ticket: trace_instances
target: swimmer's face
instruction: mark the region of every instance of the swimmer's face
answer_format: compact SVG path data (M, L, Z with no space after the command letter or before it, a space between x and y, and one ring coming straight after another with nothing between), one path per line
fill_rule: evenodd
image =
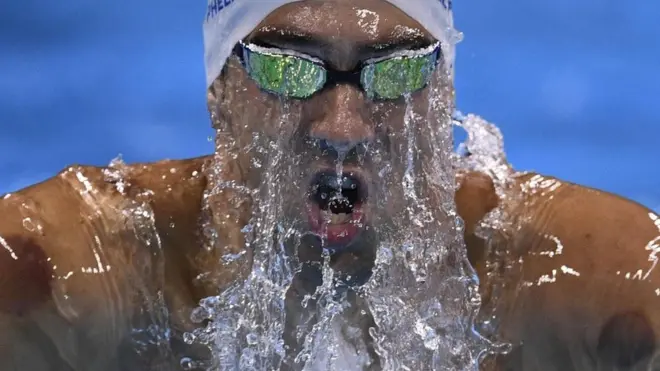
M289 184L283 188L286 213L300 219L307 233L302 239L335 252L373 252L374 234L370 227L376 221L399 207L393 195L385 198L381 189L391 182L400 188L405 166L406 125L414 126L405 114L426 117L429 90L438 69L444 69L436 41L421 25L394 6L383 0L316 0L297 2L281 7L271 14L239 45L220 76L209 90L209 108L214 117L214 125L219 132L226 132L243 157L243 171L255 187L265 180L256 175L263 174L274 159L254 149L255 140L270 142L285 154L278 162L291 165L278 170L279 181ZM409 51L409 58L390 58ZM254 157L259 157L258 165L254 166Z

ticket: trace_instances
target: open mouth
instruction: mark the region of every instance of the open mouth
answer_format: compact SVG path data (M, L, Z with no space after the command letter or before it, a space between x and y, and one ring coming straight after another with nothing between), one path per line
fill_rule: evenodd
M358 175L352 172L346 172L340 175L331 171L323 171L315 174L310 186L307 208L311 231L327 242L329 248L337 248L348 245L359 233L363 229L364 219L363 205L367 197L367 186Z

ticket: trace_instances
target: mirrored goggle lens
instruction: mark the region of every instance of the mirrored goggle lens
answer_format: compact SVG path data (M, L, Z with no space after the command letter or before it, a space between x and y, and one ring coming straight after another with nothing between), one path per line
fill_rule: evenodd
M386 99L396 99L424 88L429 82L436 65L438 57L438 47L432 52L426 55L414 56L407 56L397 57L373 63L366 65L361 74L361 82L367 94L371 98Z
M307 98L319 90L324 86L326 79L326 70L321 66L303 58L289 55L263 53L244 48L245 52L244 56L247 69L249 76L263 89L270 92L281 95L296 98Z

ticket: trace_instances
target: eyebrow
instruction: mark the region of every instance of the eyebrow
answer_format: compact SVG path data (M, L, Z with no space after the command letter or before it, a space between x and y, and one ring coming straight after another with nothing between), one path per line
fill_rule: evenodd
M279 28L272 27L266 29L262 28L248 37L246 41L262 47L285 49L294 50L322 60L327 60L322 50L332 48L334 42L326 37L311 34L294 26L293 27ZM397 37L387 36L380 40L375 42L361 43L355 43L354 47L356 59L355 64L358 64L372 58L384 57L399 51L421 49L429 46L438 41L424 35L415 33L414 34Z

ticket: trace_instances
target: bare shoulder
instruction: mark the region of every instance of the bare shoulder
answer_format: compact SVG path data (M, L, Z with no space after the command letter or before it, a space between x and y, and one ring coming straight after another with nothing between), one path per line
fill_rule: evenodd
M119 167L69 166L48 180L0 197L0 335L0 364L25 352L33 353L32 363L18 363L17 369L42 369L41 365L61 361L70 365L82 363L92 368L107 364L112 352L89 359L80 359L97 353L94 349L116 346L126 334L119 324L128 322L133 311L135 290L148 291L152 284L144 274L154 270L160 246L135 223L136 217L154 218L157 212L159 224L168 225L175 220L184 223L188 214L178 206L189 201L192 209L198 209L205 181L201 173L205 158L189 160L126 165Z
M610 193L566 182L556 178L537 174L525 174L517 177L509 199L501 201L510 222L506 237L492 245L506 260L506 269L499 271L500 282L488 281L490 285L502 287L498 308L501 330L505 337L525 344L519 350L516 369L615 369L647 366L656 350L660 333L660 267L656 267L660 253L660 220L654 212L642 205ZM490 264L502 269L503 264ZM491 255L492 263L498 259Z
M517 178L518 198L509 214L514 216L519 224L527 226L529 232L542 235L544 240L549 240L556 246L559 239L563 248L557 256L575 253L591 259L596 259L602 263L590 267L599 271L606 269L616 269L613 273L620 275L623 279L640 281L649 280L656 281L660 279L660 272L655 272L656 255L660 241L660 222L657 214L648 208L633 201L611 193L563 181L557 178L533 174L525 174ZM621 265L614 266L615 261Z
M90 266L90 272L102 269L97 250L105 252L105 257L119 267L129 262L121 251L130 247L131 216L126 213L139 210L142 202L166 215L161 215L164 223L186 211L179 206L189 200L193 208L198 208L205 181L201 173L205 158L127 165L119 167L102 167L75 165L68 166L52 178L13 193L0 196L0 284L4 287L18 282L31 283L37 292L46 295L54 281L66 276L68 282L74 282L73 276L85 275L80 270ZM4 288L0 306L12 306L16 310L23 310L29 303L23 303L15 296L20 293L10 294ZM36 301L36 294L20 291L31 298L30 302Z

